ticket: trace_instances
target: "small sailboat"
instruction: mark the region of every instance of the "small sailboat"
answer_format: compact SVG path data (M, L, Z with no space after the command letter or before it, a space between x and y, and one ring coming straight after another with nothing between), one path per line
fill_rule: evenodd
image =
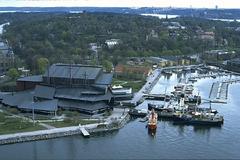
M155 113L154 109L152 109L149 115L148 124L148 129L151 130L155 130L157 128L157 124L158 116L156 112Z

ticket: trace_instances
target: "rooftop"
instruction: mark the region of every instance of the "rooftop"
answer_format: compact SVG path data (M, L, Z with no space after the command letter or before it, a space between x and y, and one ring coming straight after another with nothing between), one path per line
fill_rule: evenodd
M58 100L54 99L55 100L47 100L39 102L25 102L18 106L18 108L23 109L33 110L31 109L42 111L57 111Z
M20 78L16 81L24 81L37 82L42 82L43 80L42 75L35 75L33 76L29 76Z
M102 67L96 66L80 65L72 64L74 65L68 64L53 64L45 73L43 76L44 77L49 77L47 76L58 78L64 78L81 79L96 79L98 75L102 69Z
M35 89L35 91L34 96L39 98L48 99L53 99L53 98L55 94L55 88L46 86L38 85L37 85Z
M102 74L96 79L95 84L98 85L110 85L112 82L113 74L111 73L105 73L103 74Z
M97 110L109 108L109 107L106 103L102 102L93 103L85 102L72 101L66 100L59 100L58 105L59 107L66 108L72 108L77 109L88 112L93 112Z
M91 102L106 100L110 100L112 96L112 94L108 90L106 94L105 91L101 91L97 90L92 87L93 88L60 88L56 89L56 93L55 96L56 98L65 99L77 100L88 101L93 101Z

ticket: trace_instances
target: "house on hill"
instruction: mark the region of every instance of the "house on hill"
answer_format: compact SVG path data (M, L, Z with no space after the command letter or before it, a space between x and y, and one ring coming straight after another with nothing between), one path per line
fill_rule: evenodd
M115 68L115 75L118 76L126 76L130 78L136 79L140 79L144 78L144 79L151 74L152 70L150 67L142 66L137 66L118 64Z

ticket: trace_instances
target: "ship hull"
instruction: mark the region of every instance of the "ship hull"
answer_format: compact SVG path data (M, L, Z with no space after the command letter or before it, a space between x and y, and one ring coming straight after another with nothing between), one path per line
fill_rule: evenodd
M151 130L156 130L157 126L156 124L148 124L148 129Z

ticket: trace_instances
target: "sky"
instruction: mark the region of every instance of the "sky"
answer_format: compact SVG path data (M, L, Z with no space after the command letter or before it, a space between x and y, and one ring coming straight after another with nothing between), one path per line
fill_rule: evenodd
M217 4L218 8L240 8L240 0L0 0L0 7L10 7L8 6L15 7L56 7L54 6L63 7L74 7L81 6L88 7L92 6L97 7L167 7L196 8L215 8Z

